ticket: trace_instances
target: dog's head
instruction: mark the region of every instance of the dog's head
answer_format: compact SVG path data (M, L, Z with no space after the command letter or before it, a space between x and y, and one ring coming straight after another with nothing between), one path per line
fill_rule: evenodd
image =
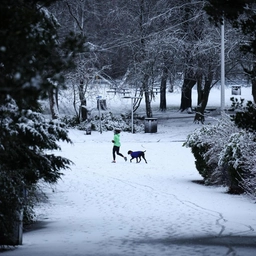
M130 149L127 154L131 154L132 152Z

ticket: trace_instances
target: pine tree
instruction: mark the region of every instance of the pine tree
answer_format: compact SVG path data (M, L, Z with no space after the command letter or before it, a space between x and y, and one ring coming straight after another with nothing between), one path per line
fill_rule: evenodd
M27 197L34 188L38 182L42 180L49 183L56 183L62 174L61 170L69 167L71 160L54 155L51 151L60 149L57 143L60 140L71 142L65 127L59 120L47 121L40 111L39 100L47 96L47 92L63 84L63 72L72 66L72 58L77 51L82 49L83 39L71 34L65 41L60 42L57 32L58 23L54 17L47 11L46 7L56 1L52 0L37 1L33 0L20 1L2 0L0 4L0 113L0 231L0 244L15 244L12 235L15 223L24 209L32 209L33 205L28 205Z

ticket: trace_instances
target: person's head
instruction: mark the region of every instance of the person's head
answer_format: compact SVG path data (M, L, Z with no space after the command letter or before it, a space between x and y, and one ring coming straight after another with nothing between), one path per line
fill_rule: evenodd
M119 129L115 129L114 132L116 134L118 134L122 131Z

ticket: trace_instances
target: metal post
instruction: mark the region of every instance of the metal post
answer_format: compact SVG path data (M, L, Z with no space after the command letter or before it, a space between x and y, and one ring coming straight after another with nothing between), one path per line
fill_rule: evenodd
M102 133L102 129L101 118L101 113L100 108L101 110L100 101L99 99L99 111L100 125L100 133Z
M102 135L102 130L101 117L101 113L100 108L101 110L100 99L103 97L99 96L97 98L98 103L97 101L99 109L99 114L100 128L100 132Z
M221 25L221 111L224 111L225 107L225 57L224 34L224 20L223 18L223 23Z
M131 99L131 133L134 133L134 110L133 106L134 102L135 99L139 99L142 97L136 97L126 96L122 98L124 98L129 99L127 98Z
M133 135L133 97L131 97L131 131Z

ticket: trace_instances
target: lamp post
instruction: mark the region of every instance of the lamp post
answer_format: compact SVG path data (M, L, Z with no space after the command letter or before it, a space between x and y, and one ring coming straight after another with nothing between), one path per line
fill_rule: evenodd
M98 96L96 97L97 101L97 102L99 113L100 128L100 133L102 133L102 129L101 118L101 113L100 108L101 110L100 100L102 97L103 96Z
M225 105L225 54L224 37L224 20L223 18L223 23L221 25L221 111L224 111Z
M134 118L133 111L133 99L135 98L131 97L131 132L133 135L133 118L134 120L133 116Z

